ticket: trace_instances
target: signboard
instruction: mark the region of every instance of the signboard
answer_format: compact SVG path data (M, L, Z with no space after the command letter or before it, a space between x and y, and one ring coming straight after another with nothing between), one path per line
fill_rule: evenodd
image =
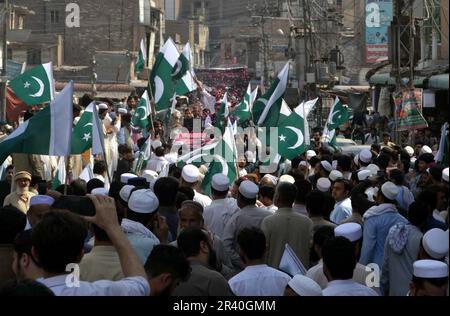
M366 63L369 64L375 63L380 59L388 57L388 30L393 18L393 5L392 0L365 0L365 14L366 18L365 23L366 33L365 31L366 53Z
M393 96L395 105L395 109L397 112L397 130L400 131L420 129L428 127L428 125L422 114L423 89L412 89L406 88L401 90L394 93Z

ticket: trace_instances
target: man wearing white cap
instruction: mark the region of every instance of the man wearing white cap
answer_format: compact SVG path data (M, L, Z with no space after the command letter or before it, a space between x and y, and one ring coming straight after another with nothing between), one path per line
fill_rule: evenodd
M34 226L43 218L44 214L48 212L55 201L52 197L45 195L37 195L30 198L30 207L26 215L28 221L26 229Z
M24 213L26 213L29 207L30 201L32 197L36 195L29 190L31 179L32 178L30 173L25 171L21 171L15 174L14 179L16 187L16 191L11 193L5 197L4 201L3 206L12 205L20 210Z
M377 194L376 201L377 205L372 207L365 212L363 216L364 225L363 234L363 244L361 254L360 263L364 265L371 263L376 263L380 267L382 266L384 253L384 245L390 228L397 223L402 223L406 224L407 220L399 214L395 204L395 200L399 192L398 186L391 182L386 182L381 187Z
M322 290L320 286L313 280L305 276L299 274L296 275L289 281L284 293L284 296L322 296Z
M351 201L349 197L351 189L351 185L349 181L342 179L338 179L334 183L332 191L332 195L336 203L334 208L330 215L330 219L334 224L339 224L345 220L352 215L352 210Z
M412 281L410 285L410 292L407 294L410 296L447 296L448 280L448 266L444 263L439 261L433 260L419 260L414 263L414 270L413 277Z
M273 267L278 268L283 254L286 242L288 243L294 251L297 256L305 266L309 266L309 245L312 234L313 223L307 216L301 215L293 211L292 206L295 200L297 193L297 189L295 185L287 182L278 184L275 194L274 202L278 209L275 214L267 217L262 221L261 228L265 233L268 245L267 254L267 264Z
M256 203L259 187L254 183L248 180L244 180L240 185L238 190L237 203L239 210L231 216L225 228L223 235L223 239L225 247L231 257L232 262L235 268L242 269L244 266L238 254L238 247L236 242L236 238L239 231L244 228L254 227L261 228L261 223L265 217L272 215L272 213L262 208L256 207Z
M227 197L228 195L230 183L228 177L220 173L213 176L211 183L211 191L212 201L210 205L204 208L203 217L207 226L213 233L222 238L225 227L232 215L238 211L236 199Z
M199 203L205 208L211 204L212 200L207 196L198 192L197 193L196 187L197 187L200 175L200 171L199 170L196 166L192 165L187 165L183 167L181 177L181 186L184 186L189 187L193 189L195 194L194 197L194 201L198 202Z
M128 180L133 178L137 178L138 176L134 174L130 173L125 173L120 176L120 181L121 183L126 185L127 183L128 185Z
M380 282L383 294L386 296L405 296L409 290L409 286L413 273L413 263L417 260L423 235L421 230L426 224L428 214L426 209L421 202L413 202L408 211L408 217L409 223L405 224L396 224L391 228L387 237L384 249L384 260L382 268L382 272Z
M368 149L364 149L359 153L358 157L359 157L358 163L359 161L360 170L364 170L368 167L367 166L371 164L372 160L372 152Z
M154 246L159 244L160 240L158 238L152 231L152 230L156 232L155 222L158 222L159 229L162 231L165 226L166 231L163 232L167 237L168 233L168 228L164 218L158 216L157 210L159 206L159 202L155 194L150 189L141 189L132 191L128 201L128 206L126 214L128 216L122 220L121 226L139 257L141 263L144 264L147 258ZM162 234L158 234L160 238Z
M449 251L449 241L447 233L441 229L437 228L433 228L425 233L423 236L419 254L419 259L427 259L438 260L443 261L448 253Z
M317 190L324 193L329 193L330 191L331 185L331 181L327 178L323 177L318 179L316 185Z

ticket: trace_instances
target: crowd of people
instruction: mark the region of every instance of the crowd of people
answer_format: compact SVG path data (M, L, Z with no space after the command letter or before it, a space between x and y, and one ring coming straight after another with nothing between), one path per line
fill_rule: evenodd
M82 176L83 168L91 163L91 154L73 155L66 166L69 171L67 183L51 188L50 184L55 176L55 163L51 157L27 154L12 154L5 164L0 189L0 295L32 295L241 296L415 296L448 295L448 242L449 168L436 162L431 146L418 142L414 148L396 146L386 134L381 140L373 139L370 147L353 156L332 152L321 141L319 132L314 133L310 148L291 161L287 160L270 173L261 172L261 143L239 156L239 176L233 181L221 173L212 176L210 195L201 190L208 165L178 164L178 152L172 150L174 136L181 128L214 124L214 113L208 112L200 97L190 105L178 104L169 121L155 120L148 130L141 130L130 124L138 100L130 97L124 106L114 109L114 104L103 102L97 106L102 120L106 151L104 157L95 157L91 177ZM293 275L282 264L288 245L307 272ZM77 118L91 100L85 97L73 108ZM150 156L141 161L146 145L150 147ZM249 143L253 136L236 135Z

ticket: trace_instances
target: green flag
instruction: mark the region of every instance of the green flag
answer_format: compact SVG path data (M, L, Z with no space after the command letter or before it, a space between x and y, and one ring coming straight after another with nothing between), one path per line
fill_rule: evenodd
M187 43L184 48L182 53L174 69L173 78L176 82L175 89L177 95L184 95L197 89L197 85L193 77L195 75L194 72L193 60L189 43Z
M438 152L437 152L435 157L435 161L439 162L444 165L447 166L449 165L449 140L448 133L449 125L447 121L441 128L441 135Z
M236 180L237 174L237 152L232 129L231 123L228 121L227 127L225 128L225 132L222 139L219 143L215 148L212 158L213 159L209 165L208 170L202 183L202 187L205 193L209 195L211 191L211 185L212 177L216 174L221 173L227 176L231 184Z
M36 105L48 102L54 99L54 85L52 63L50 63L40 65L29 70L9 82L10 87L18 97L28 105Z
M151 73L149 82L156 106L156 111L164 110L170 107L170 99L173 95L175 87L172 76L173 70L179 58L179 53L172 39L170 37L161 49L157 57Z
M243 99L239 105L235 107L232 113L239 119L239 124L241 125L245 122L251 118L251 114L252 104L254 100L251 98L253 97L251 89L251 85L249 82L249 84Z
M326 124L323 133L322 137L324 142L329 144L333 148L337 149L336 144L336 130L342 125L348 121L349 117L348 106L342 104L342 103L338 97L336 97L335 102L331 110Z
M141 97L141 98L137 106L131 122L133 126L138 127L145 129L149 124L148 116L152 114L151 108L150 99L149 101L148 91L146 90Z
M147 57L146 56L146 48L144 39L142 39L140 43L140 48L138 53L138 57L136 61L135 68L135 72L138 73L142 72L144 70Z
M66 174L66 168L65 159L64 157L60 157L56 173L54 178L52 182L51 188L52 190L56 190L60 185L66 184L67 175Z
M282 102L283 97L287 86L288 81L289 67L289 63L287 63L279 73L277 77L273 82L268 92L258 99L255 103L252 110L253 114L253 118L258 126L269 127L276 127L278 123L279 119Z
M227 97L227 92L226 92L223 97L221 104L220 110L218 114L214 126L218 128L223 132L226 126L226 124L229 114L228 102Z
M51 104L43 109L31 118L23 123L12 133L0 143L0 165L11 153L20 153L44 155L57 156L66 156L70 155L73 118L73 82L69 82L66 86L51 103Z
M301 116L294 112L282 122L278 129L278 153L283 157L291 160L305 152L305 127L304 120Z
M288 105L285 101L286 100L282 99L282 103L280 111L280 113L278 121L278 126L292 114L292 110L290 109Z
M73 129L72 135L71 150L71 154L81 154L88 150L92 147L92 154L99 154L103 152L102 148L102 144L103 140L99 139L102 137L103 133L100 129L102 122L98 120L98 124L95 124L94 119L95 114L94 111L94 106L96 108L95 101L88 105L82 114L79 120Z

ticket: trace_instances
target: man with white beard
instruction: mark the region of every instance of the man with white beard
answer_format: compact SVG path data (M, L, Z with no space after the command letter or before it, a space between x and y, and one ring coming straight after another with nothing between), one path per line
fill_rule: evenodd
M25 171L21 171L16 174L14 178L16 190L8 195L5 199L3 206L11 205L15 207L24 213L26 213L29 207L31 197L35 195L35 194L29 191L29 187L31 182L31 174Z

